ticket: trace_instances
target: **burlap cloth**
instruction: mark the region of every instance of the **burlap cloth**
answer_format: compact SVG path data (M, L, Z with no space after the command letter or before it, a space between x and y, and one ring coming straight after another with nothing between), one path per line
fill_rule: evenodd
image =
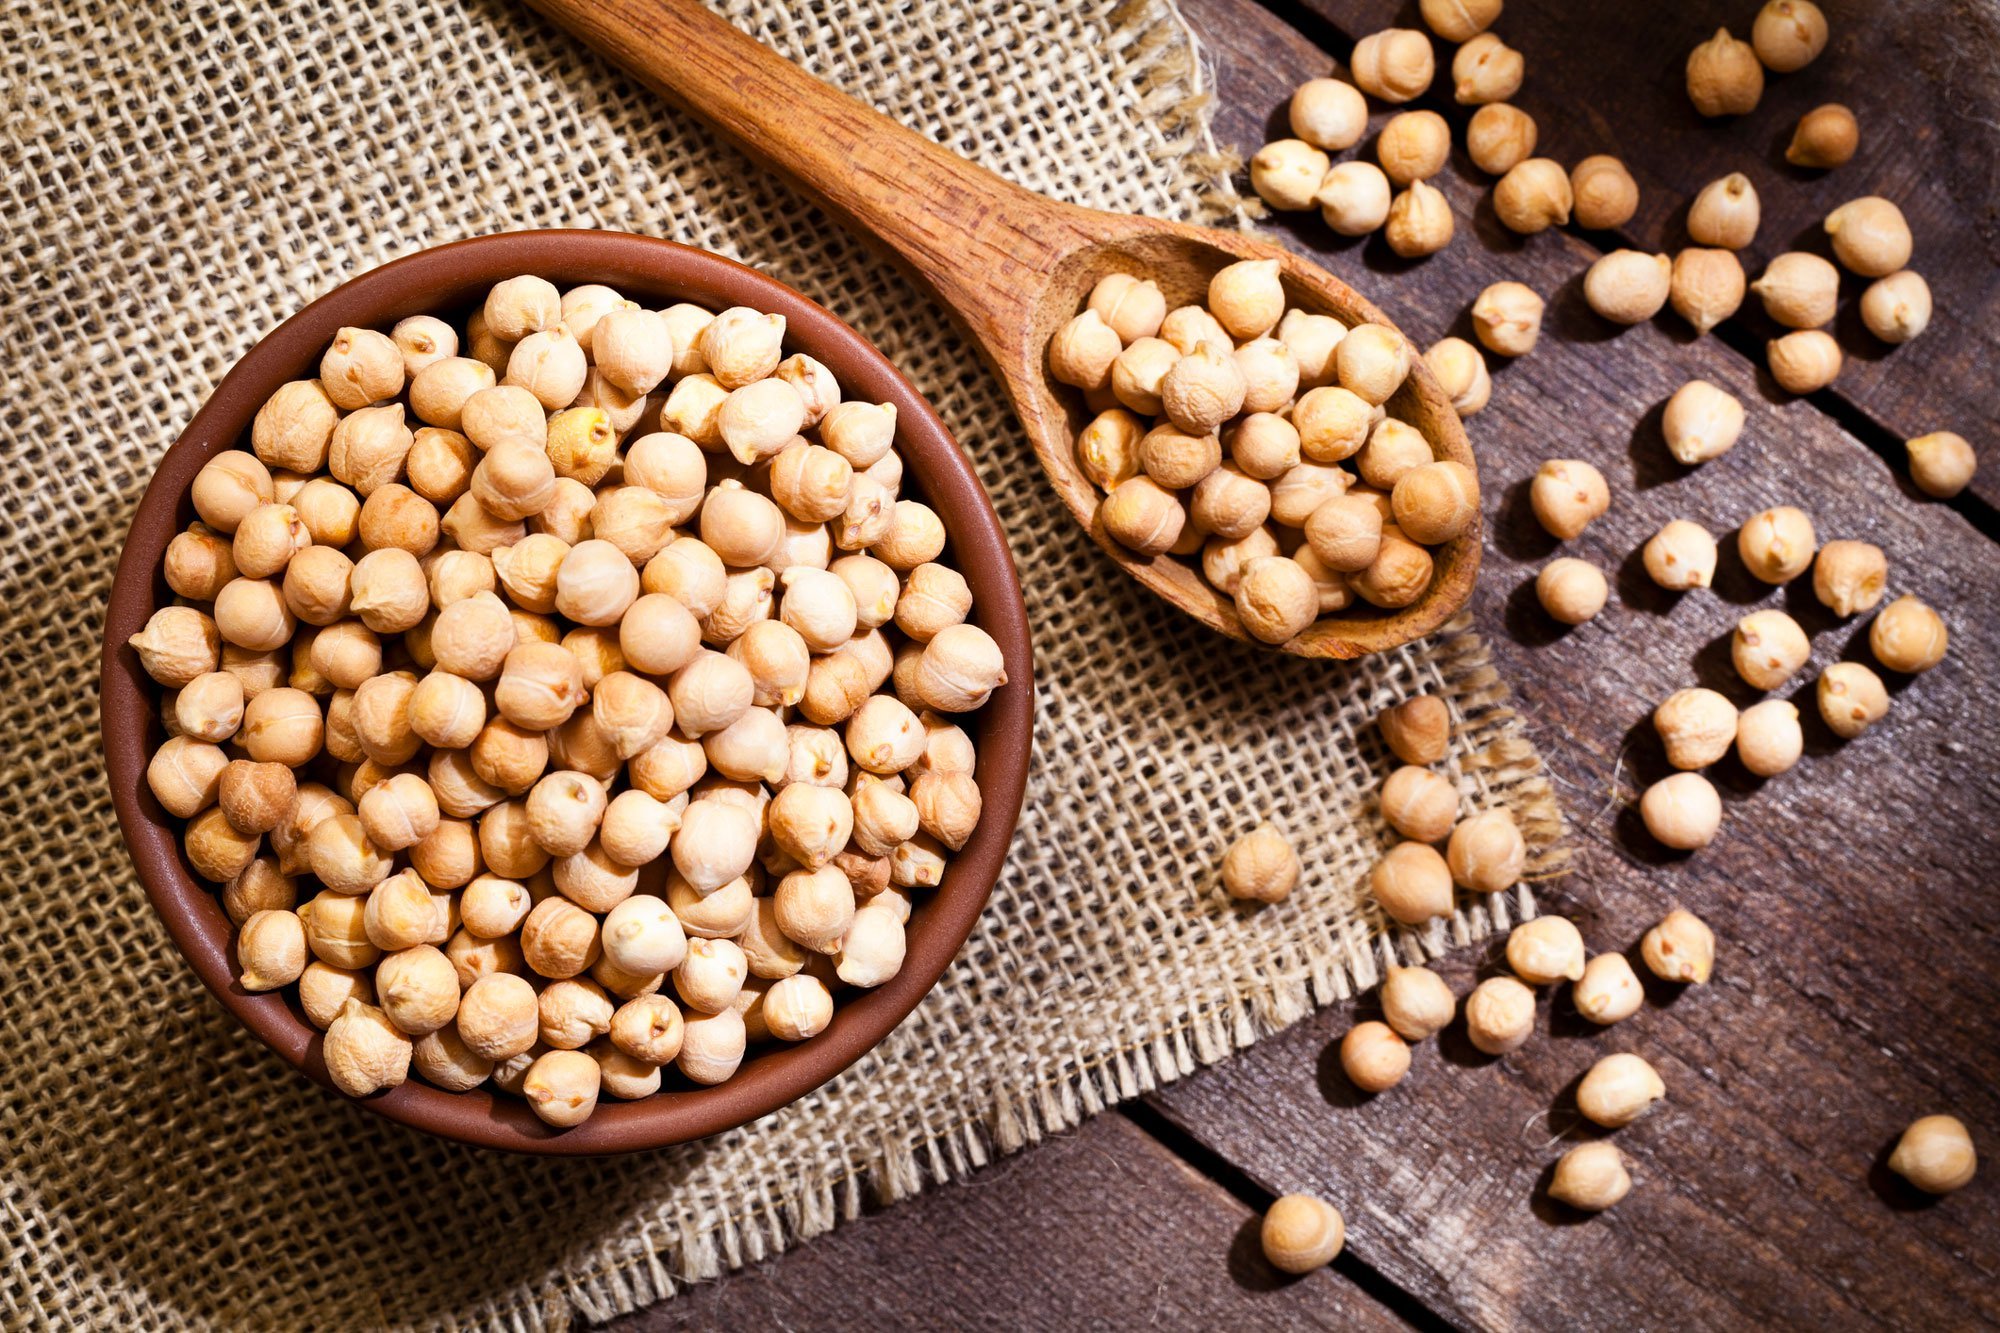
M0 204L8 381L0 411L0 811L7 853L0 907L0 1321L10 1326L257 1327L491 1324L536 1329L624 1311L813 1235L872 1201L903 1197L1184 1074L1374 979L1382 922L1357 891L1384 838L1372 796L1387 763L1369 720L1384 703L1425 688L1450 696L1460 725L1449 771L1474 803L1515 808L1544 870L1559 857L1556 804L1478 643L1464 628L1346 669L1240 648L1180 618L1115 572L1052 499L994 381L936 307L793 193L535 18L508 7L300 0L281 6L10 0L0 18ZM97 753L93 658L114 555L148 471L231 361L277 321L352 273L438 241L523 226L591 226L663 234L755 264L844 314L911 375L977 461L1009 531L1027 590L1041 677L1035 772L1013 857L979 929L934 994L880 1049L831 1086L759 1124L692 1147L621 1160L562 1162L483 1154L409 1132L305 1085L202 992L149 910L121 848ZM731 21L926 134L1056 198L1169 216L1229 213L1236 200L1207 136L1202 75L1180 17L1160 4L982 4L733 0ZM1305 886L1283 905L1251 913L1223 900L1213 870L1228 839L1268 814L1294 832L1305 854ZM1525 889L1401 942L1412 953L1475 939L1526 909Z

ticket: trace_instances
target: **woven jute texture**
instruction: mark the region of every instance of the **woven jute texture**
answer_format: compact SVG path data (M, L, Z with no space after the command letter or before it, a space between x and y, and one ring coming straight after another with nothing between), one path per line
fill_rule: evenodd
M1544 872L1561 858L1556 804L1477 641L1460 626L1423 645L1345 668L1242 649L1184 621L1115 572L1051 498L995 383L935 306L782 184L531 16L495 3L432 9L408 0L226 5L79 0L31 11L11 0L0 17L0 292L10 353L0 438L0 819L7 863L0 903L0 1323L12 1327L561 1326L634 1308L979 1164L1190 1071L1370 982L1391 943L1414 957L1472 940L1532 909L1525 889L1391 942L1359 890L1385 838L1371 795L1389 766L1370 721L1380 707L1420 690L1448 696L1458 725L1448 769L1471 808L1512 807ZM308 1088L202 992L151 914L121 849L96 747L93 658L115 553L148 471L231 361L277 321L352 273L432 243L523 226L590 226L661 234L746 260L843 313L912 376L975 458L1008 528L1027 589L1041 677L1035 775L1010 865L965 953L914 1017L830 1087L754 1126L684 1149L597 1163L508 1158L431 1140ZM1165 1L940 5L924 0L733 1L732 22L926 134L1051 196L1117 209L1225 219L1237 206L1205 131L1203 80L1189 32ZM1304 886L1285 904L1248 913L1223 899L1213 871L1228 840L1268 814L1295 834L1305 858Z

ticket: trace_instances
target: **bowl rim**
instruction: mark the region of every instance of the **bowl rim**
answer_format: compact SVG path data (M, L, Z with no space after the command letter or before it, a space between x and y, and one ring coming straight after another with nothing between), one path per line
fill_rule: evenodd
M791 287L723 256L658 238L608 231L540 230L485 235L428 248L361 273L313 301L262 338L228 372L161 460L134 512L107 605L99 682L101 738L108 780L123 838L153 908L208 990L255 1035L313 1082L398 1123L463 1143L532 1154L574 1156L640 1151L709 1137L773 1113L829 1081L873 1048L913 1010L954 960L991 894L1020 814L1031 753L1033 665L1025 605L1004 531L967 457L916 388L861 334ZM522 273L537 273L563 286L598 281L660 299L694 301L714 309L741 304L787 318L786 346L824 362L851 396L895 404L904 466L948 530L952 559L975 593L975 620L999 643L1009 679L977 714L957 719L976 735L983 808L978 827L911 919L905 965L892 981L844 1000L826 1031L802 1043L766 1048L721 1084L625 1102L605 1098L585 1124L563 1131L545 1125L518 1099L484 1086L462 1094L436 1088L413 1074L396 1089L354 1100L337 1093L321 1056L322 1034L305 1020L290 989L253 995L236 984L232 927L214 889L197 879L185 859L177 821L158 804L144 778L156 736L152 682L125 641L173 597L159 570L166 546L192 516L187 494L196 471L215 452L246 445L254 413L282 382L310 376L340 326L387 327L399 317L459 309L497 281Z

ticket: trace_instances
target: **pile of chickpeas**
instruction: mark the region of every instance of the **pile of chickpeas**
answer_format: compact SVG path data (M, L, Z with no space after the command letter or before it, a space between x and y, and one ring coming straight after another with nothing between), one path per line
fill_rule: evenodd
M461 330L430 315L337 334L312 378L284 384L256 415L249 448L216 454L192 483L196 521L167 548L163 573L175 596L130 643L164 693L148 786L184 829L188 864L219 887L245 991L295 987L336 1085L357 1097L402 1084L410 1070L452 1092L492 1083L559 1128L582 1123L600 1098L649 1096L670 1064L696 1085L728 1080L752 1041L804 1042L828 1027L840 989L880 986L901 969L913 893L936 885L981 818L973 742L950 716L976 711L1007 678L997 643L974 623L967 581L947 563L939 515L902 490L894 405L847 400L826 365L784 348L785 320L753 309L648 308L601 284L562 290L531 274L497 284Z
M1400 332L1378 324L1347 326L1332 316L1287 308L1277 259L1234 262L1212 276L1205 304L1169 308L1156 282L1121 272L1098 281L1083 311L1057 331L1047 348L1052 377L1081 391L1094 416L1076 439L1078 466L1104 494L1096 517L1110 537L1139 555L1188 558L1210 584L1232 599L1245 630L1263 642L1284 644L1325 614L1363 602L1386 610L1410 606L1429 588L1435 571L1432 550L1466 532L1479 515L1479 489L1471 468L1437 458L1419 429L1390 414L1386 405L1409 375L1415 354Z

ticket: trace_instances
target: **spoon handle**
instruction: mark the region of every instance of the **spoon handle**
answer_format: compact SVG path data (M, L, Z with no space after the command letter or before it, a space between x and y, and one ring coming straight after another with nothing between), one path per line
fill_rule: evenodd
M873 238L938 295L995 360L1013 359L1021 330L1063 257L1103 237L1102 215L1047 199L983 169L821 82L716 16L696 0L527 0L530 4L670 101L709 122L755 159L790 176L859 234Z

